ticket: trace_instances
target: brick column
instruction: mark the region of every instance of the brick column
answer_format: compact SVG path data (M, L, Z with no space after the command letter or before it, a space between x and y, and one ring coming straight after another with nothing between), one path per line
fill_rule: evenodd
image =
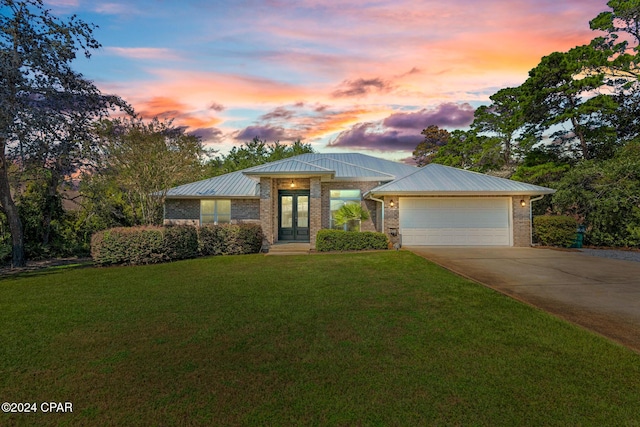
M315 249L316 239L317 232L322 228L322 210L321 187L321 182L319 177L310 178L310 204L309 208L310 212L310 244L312 249Z
M531 205L530 200L530 196L513 196L512 199L513 247L527 247L531 246L531 239L532 227L530 213ZM521 200L525 200L525 206L521 206Z
M272 207L273 203L272 198L272 183L270 178L263 178L260 179L260 223L266 240L269 245L274 244L273 229L273 212Z

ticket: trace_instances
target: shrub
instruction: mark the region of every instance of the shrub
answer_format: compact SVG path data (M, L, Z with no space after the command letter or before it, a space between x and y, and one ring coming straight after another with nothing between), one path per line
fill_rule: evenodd
M198 232L195 226L179 225L174 226L169 226L164 229L164 238L165 254L168 260L177 260L197 257L199 251Z
M576 238L577 222L574 218L567 216L536 216L533 221L535 235L538 241L544 245L549 246L569 247L575 242Z
M320 252L331 251L361 250L376 249L387 249L389 242L386 234L375 232L351 232L339 230L323 229L318 232L316 240L316 250Z
M131 228L115 228L98 232L92 236L91 254L95 262L102 265L117 264L130 264L132 265L158 263L166 260L163 235L164 229L160 227L133 227Z
M262 247L263 233L260 225L248 223L241 223L239 224L209 225L200 227L199 231L200 249L200 254L204 256L211 255L233 255L254 253L258 253Z
M95 262L101 265L124 264L134 265L155 263L196 257L200 255L229 255L255 253L260 252L263 237L261 227L256 224L235 224L233 225L214 225L197 228L192 226L147 227L115 228L98 232L92 236L91 249L91 254Z

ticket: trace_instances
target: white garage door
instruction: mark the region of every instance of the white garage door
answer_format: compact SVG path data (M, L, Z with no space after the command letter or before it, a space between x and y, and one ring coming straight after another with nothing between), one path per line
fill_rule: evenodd
M511 234L509 222L509 204L510 198L399 198L400 230L403 245L418 245L447 246L451 245L470 246L490 245L509 246L511 241Z

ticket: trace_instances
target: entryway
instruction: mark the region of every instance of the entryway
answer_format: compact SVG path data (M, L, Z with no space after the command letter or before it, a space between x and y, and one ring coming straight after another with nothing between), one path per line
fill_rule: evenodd
M278 237L278 241L291 241L310 242L309 217L309 206L310 190L279 190L278 212L279 216Z

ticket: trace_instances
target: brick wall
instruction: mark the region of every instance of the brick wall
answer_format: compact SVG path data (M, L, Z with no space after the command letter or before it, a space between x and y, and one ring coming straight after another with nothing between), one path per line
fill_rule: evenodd
M200 214L200 200L196 199L165 199L165 224L169 223L177 223L174 221L182 221L186 220L191 221L197 221L199 224Z
M260 217L260 199L231 199L231 216L232 222L237 221L259 221Z
M513 247L529 247L531 244L531 235L530 196L514 196L512 199L513 223ZM521 200L524 200L525 206L521 206Z

